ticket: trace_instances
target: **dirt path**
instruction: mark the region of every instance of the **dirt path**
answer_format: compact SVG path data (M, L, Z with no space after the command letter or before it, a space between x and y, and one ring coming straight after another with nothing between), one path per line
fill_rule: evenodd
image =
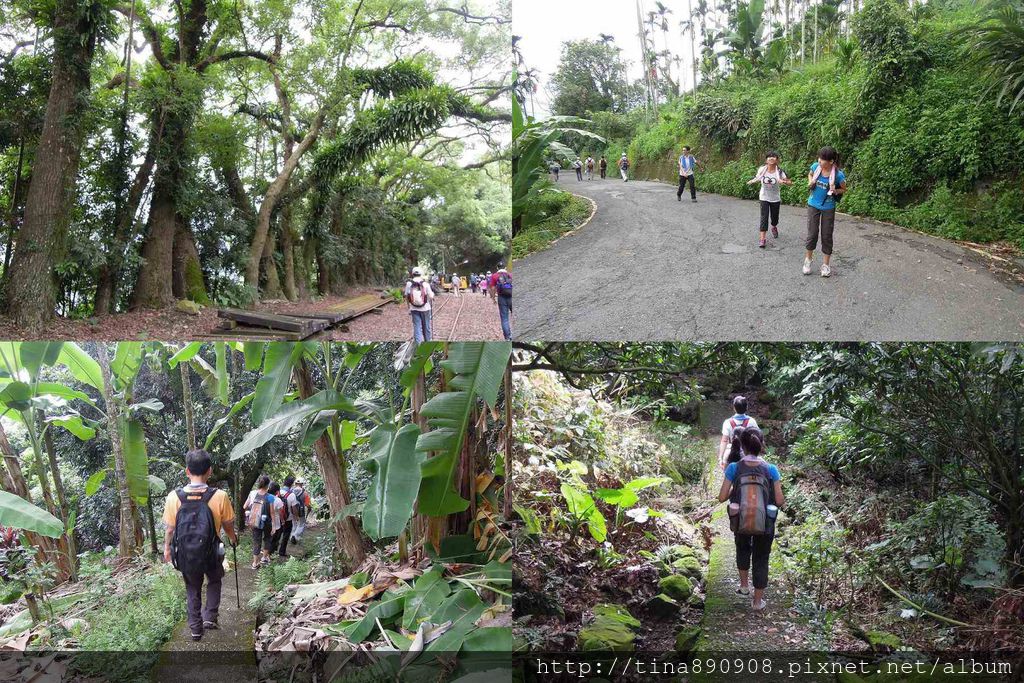
M586 227L515 263L518 320L513 332L517 340L703 340L754 340L781 341L870 339L879 341L1024 339L1024 287L990 271L990 262L953 242L842 214L835 225L834 275L826 280L818 275L821 257L817 255L812 276L801 275L807 212L802 207L782 206L779 237L762 250L757 247L758 202L698 192L698 203L676 202L675 187L660 182L561 181L565 189L594 199L598 212ZM752 305L732 306L739 296Z
M209 683L213 681L230 681L240 683L257 680L257 661L254 649L254 634L257 616L246 607L258 573L250 567L251 555L239 549L237 567L227 572L222 581L222 594L218 620L220 628L205 632L201 642L192 641L187 620L179 624L170 640L164 645L158 662L152 671L150 679L152 683ZM302 559L311 554L317 539L327 528L322 524L308 526L302 543L289 544L288 554ZM233 560L231 549L227 548L228 559ZM236 594L236 570L240 594Z
M706 598L699 649L707 652L722 653L742 651L766 653L809 649L806 637L806 628L792 611L791 597L780 588L777 576L769 575L769 584L766 591L767 609L760 615L751 610L751 598L737 595L738 581L734 537L730 529L726 509L723 505L717 508L712 520L714 540L710 553L706 584ZM708 496L716 496L722 480L717 464L717 450L722 422L733 414L731 403L724 401L707 401L702 408L702 422L707 433L710 453L708 465L712 473L708 478Z

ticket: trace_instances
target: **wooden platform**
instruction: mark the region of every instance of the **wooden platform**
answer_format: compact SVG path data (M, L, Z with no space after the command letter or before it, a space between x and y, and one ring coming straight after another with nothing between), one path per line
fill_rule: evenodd
M297 341L306 339L330 329L337 329L347 332L348 328L344 323L367 313L382 314L381 308L394 300L389 297L383 298L379 295L367 294L343 301L322 311L283 314L227 308L218 310L218 317L222 319L220 326L211 332L214 337L240 339Z

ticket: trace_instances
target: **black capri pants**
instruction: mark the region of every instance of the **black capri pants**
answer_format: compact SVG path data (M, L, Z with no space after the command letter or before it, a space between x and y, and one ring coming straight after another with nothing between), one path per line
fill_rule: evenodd
M750 570L753 563L752 576L752 582L755 589L764 590L768 582L769 558L774 537L773 535L755 535L735 534L736 556L737 569L744 571Z
M779 222L779 215L781 202L769 202L761 199L760 204L760 232L767 232L770 220L771 226L777 227Z

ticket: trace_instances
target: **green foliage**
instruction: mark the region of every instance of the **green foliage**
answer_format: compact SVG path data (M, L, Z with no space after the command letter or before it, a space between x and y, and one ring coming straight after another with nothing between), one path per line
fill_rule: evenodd
M310 572L310 564L305 560L290 556L285 563L274 563L260 568L255 581L255 585L247 604L248 608L263 614L286 612L289 607L287 600L281 600L279 594L287 585L304 583L308 580Z
M558 68L551 78L551 86L554 92L552 110L556 115L581 117L597 111L624 111L630 102L632 89L625 77L626 71L619 49L608 43L592 40L564 41Z
M867 0L862 10L855 15L853 22L854 33L857 37L862 55L870 76L862 93L869 107L880 105L886 97L904 87L923 61L912 33L912 21L905 3L900 0Z
M22 529L35 532L47 537L56 538L62 535L64 526L62 522L48 512L11 493L0 491L0 524L15 529Z
M542 192L531 206L530 214L532 218L512 240L511 259L519 259L545 248L555 240L580 226L589 216L592 209L591 203L583 198L552 188L548 191Z
M566 503L568 515L567 520L574 536L582 526L586 525L588 531L595 541L603 543L607 535L607 529L604 516L598 508L592 496L588 493L567 482L563 482L559 488Z
M407 424L398 429L395 425L386 423L376 428L370 438L371 456L362 462L374 476L367 494L362 519L362 528L372 540L398 536L405 528L412 514L420 484L420 460L416 452L416 441L421 431L416 424Z
M998 91L997 102L1001 104L1010 100L1010 111L1014 110L1024 95L1024 4L1018 0L999 0L990 4L990 12L986 19L966 31L967 40L966 53L971 60L983 68L989 89Z

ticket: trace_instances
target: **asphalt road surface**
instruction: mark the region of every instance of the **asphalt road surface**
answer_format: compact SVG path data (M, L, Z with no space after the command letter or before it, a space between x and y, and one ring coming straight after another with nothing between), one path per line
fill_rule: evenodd
M568 176L559 183L564 189L595 199L597 212L588 226L515 264L517 308L514 335L518 340L772 340L1024 340L1024 287L990 271L983 257L948 241L849 216L837 215L832 278L820 278L821 252L817 252L810 276L802 275L806 219L805 208L782 205L778 240L769 235L767 249L758 248L759 203L698 192L698 203L690 203L688 193L677 203L674 187L663 183L613 179L578 182Z

